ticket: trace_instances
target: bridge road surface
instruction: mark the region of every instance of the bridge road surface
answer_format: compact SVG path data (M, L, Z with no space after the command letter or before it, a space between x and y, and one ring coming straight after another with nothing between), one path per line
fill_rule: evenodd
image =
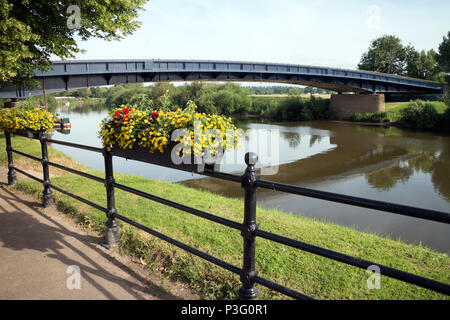
M111 256L111 253L99 244L100 240L93 237L84 232L72 222L52 208L43 210L39 202L32 197L18 192L6 186L6 169L0 166L0 299L5 300L15 299L23 300L30 299L45 300L50 299L79 300L102 299L181 299L168 292L156 288L137 272L133 272L124 264ZM80 269L80 289L77 289L76 269L67 267L76 265ZM67 284L74 289L70 290Z

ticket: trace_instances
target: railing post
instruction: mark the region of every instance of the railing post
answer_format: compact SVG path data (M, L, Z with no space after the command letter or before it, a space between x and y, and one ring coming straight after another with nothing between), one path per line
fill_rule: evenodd
M255 268L255 237L254 232L258 226L256 222L256 191L255 182L257 178L255 167L258 158L255 153L247 153L245 156L245 161L247 165L245 173L242 177L241 184L245 191L244 206L244 219L243 226L241 231L244 241L243 267L240 277L243 286L238 291L239 299L246 300L253 300L258 298L259 292L255 285L254 281L251 279L258 274Z
M6 147L8 162L8 185L12 186L16 183L17 179L17 177L14 168L12 152L13 149L12 146L10 133L8 131L4 131L6 140Z
M40 131L39 139L41 144L42 161L43 173L43 184L44 188L43 195L43 208L47 208L53 205L54 202L53 193L50 187L50 181L48 160L48 153L46 132L46 128L42 127Z
M105 183L107 199L107 213L106 213L108 220L106 223L106 240L105 247L112 248L118 246L119 241L120 237L120 230L119 225L115 217L117 211L115 207L115 202L114 187L112 184L114 183L113 166L112 155L110 151L103 149L103 153L105 164Z

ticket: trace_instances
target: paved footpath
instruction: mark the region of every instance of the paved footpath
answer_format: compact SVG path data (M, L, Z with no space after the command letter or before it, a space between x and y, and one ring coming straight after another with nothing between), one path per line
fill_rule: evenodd
M179 295L170 292L188 293L184 289L164 290L137 271L128 264L100 245L101 239L86 233L72 221L52 208L45 209L32 197L18 192L6 186L6 173L3 168L0 172L0 299L178 299L183 298L183 294ZM188 295L188 299L194 298Z

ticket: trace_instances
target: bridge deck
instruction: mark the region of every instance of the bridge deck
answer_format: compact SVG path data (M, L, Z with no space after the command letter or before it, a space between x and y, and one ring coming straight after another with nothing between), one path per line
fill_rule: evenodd
M168 81L215 81L260 82L283 83L313 86L339 92L381 93L394 93L441 94L443 90L442 84L430 81L367 71L304 65L237 61L187 60L153 59L126 59L122 60L89 60L55 61L48 72L35 71L35 78L41 85L37 87L17 86L9 83L0 89L0 98L23 98L29 95L42 95L44 86L47 93L57 92L81 88L129 83L134 83Z

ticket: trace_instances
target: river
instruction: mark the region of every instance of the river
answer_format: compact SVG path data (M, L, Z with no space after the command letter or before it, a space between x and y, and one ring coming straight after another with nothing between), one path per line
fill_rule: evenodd
M259 145L252 146L250 139L245 139L241 149L236 151L235 157L241 157L245 151L261 151L257 146L267 145L271 137L278 142L277 146L260 156L259 168L269 166L269 159L277 158L275 169L268 175L262 176L263 179L326 191L442 211L450 213L450 137L428 132L409 131L396 128L371 127L360 125L328 121L300 122L284 122L280 123L257 120L235 120L237 126L244 130L255 129L259 134ZM257 190L258 204L263 207L274 208L293 214L329 221L364 231L385 235L410 243L420 243L442 252L450 253L450 227L444 224L377 211L265 190ZM216 179L167 168L114 157L114 171L177 183L192 187L209 190L230 197L243 197L243 192L239 185ZM63 112L71 121L72 127L69 134L54 133L52 138L94 146L102 146L98 136L99 124L106 115L106 111L92 111L87 113ZM97 171L104 171L104 163L101 155L60 145L51 146ZM221 171L241 174L246 167L242 162L229 165L221 165Z

